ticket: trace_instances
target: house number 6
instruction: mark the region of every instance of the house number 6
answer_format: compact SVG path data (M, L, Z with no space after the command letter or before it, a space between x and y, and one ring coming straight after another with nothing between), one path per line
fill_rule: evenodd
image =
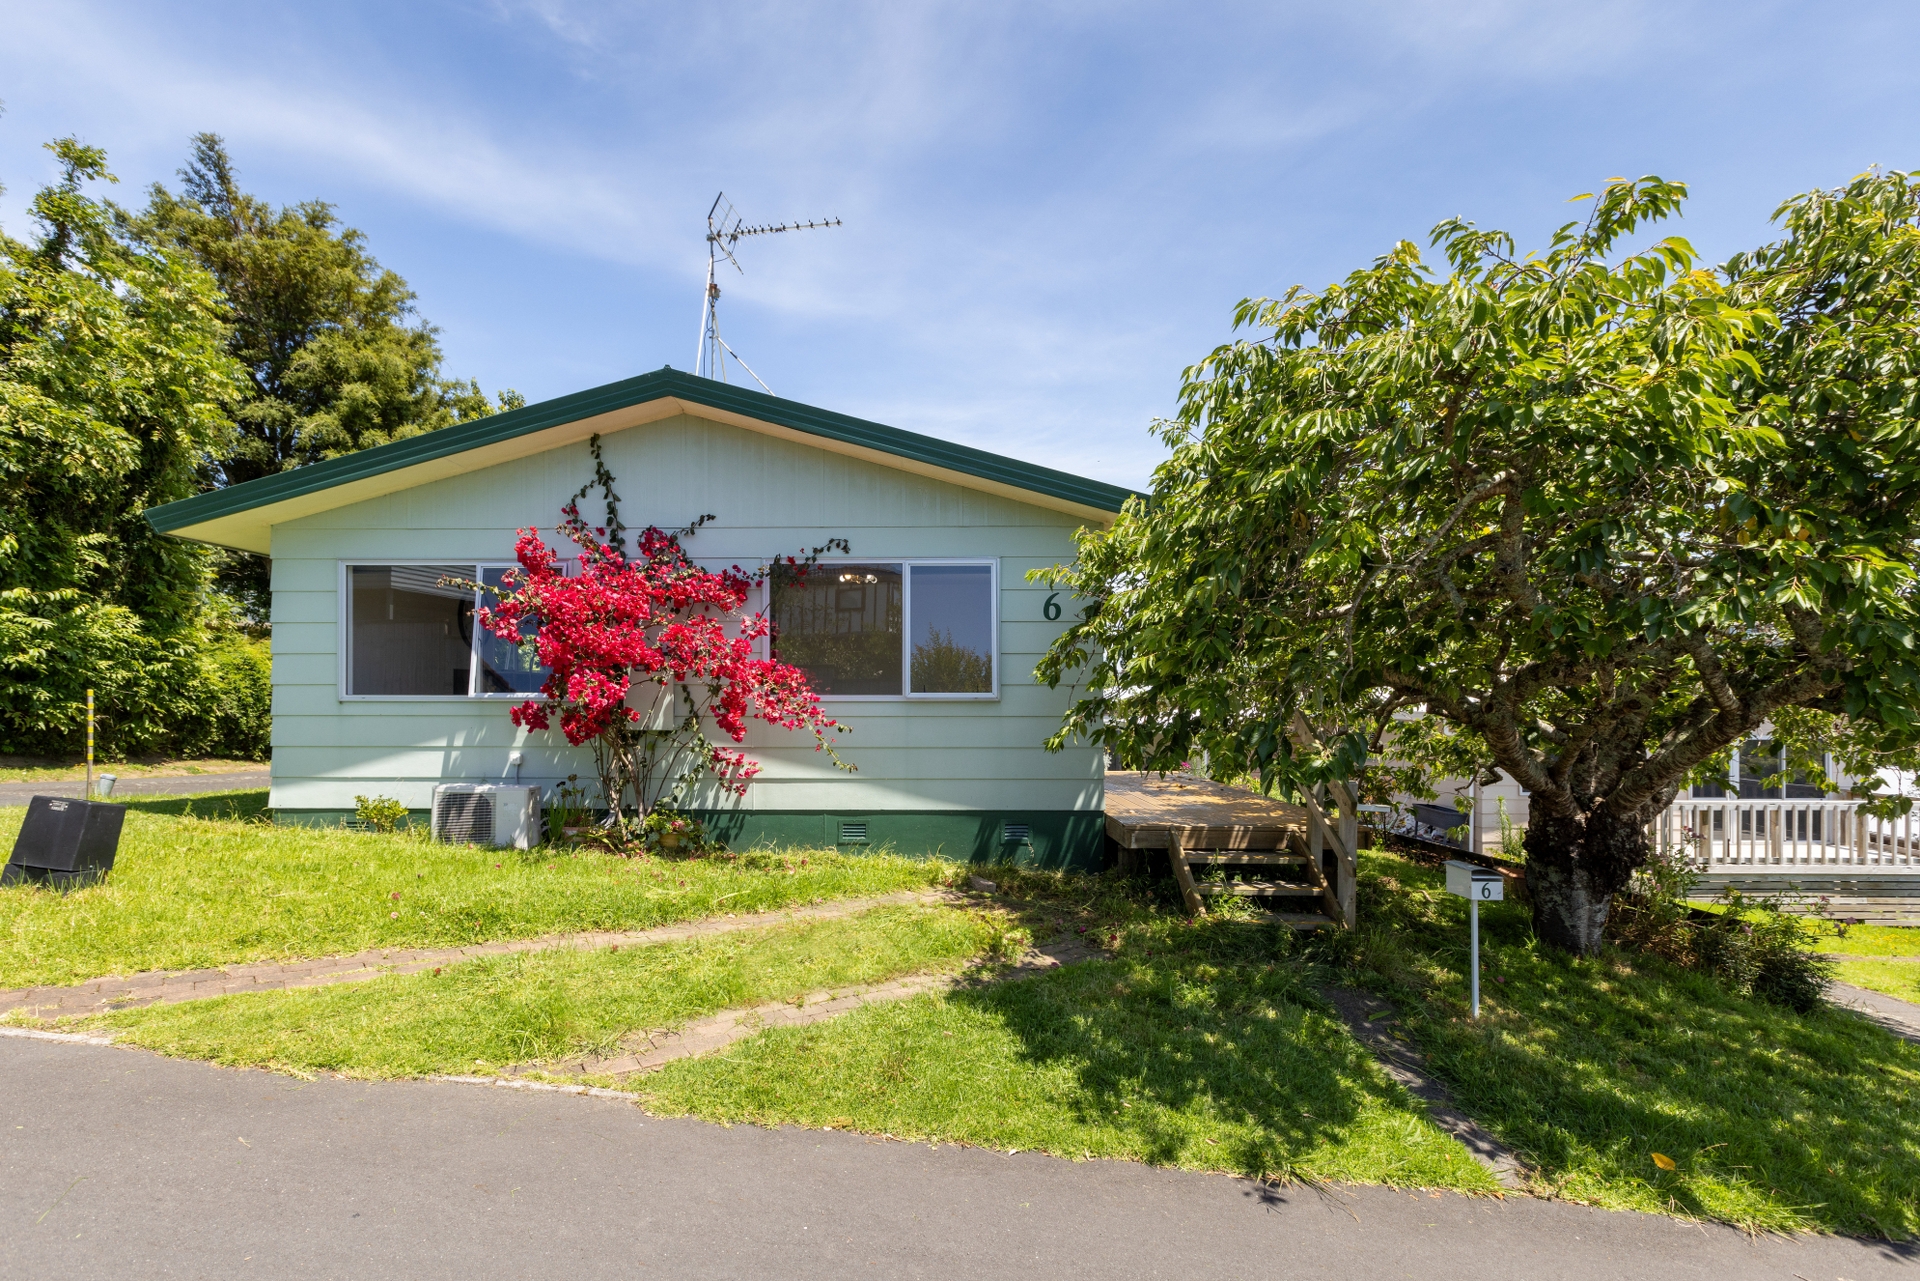
M1057 621L1061 616L1061 608L1057 601L1059 593L1055 592L1048 596L1043 606L1043 617L1048 621Z

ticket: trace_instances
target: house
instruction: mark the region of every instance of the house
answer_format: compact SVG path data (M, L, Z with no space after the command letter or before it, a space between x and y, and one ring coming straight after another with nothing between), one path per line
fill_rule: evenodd
M752 566L845 538L852 553L828 557L832 590L776 605L784 658L808 667L828 713L852 728L835 745L858 772L838 773L806 737L756 724L744 747L764 768L740 801L713 791L690 800L733 846L849 844L1095 868L1102 854L1103 755L1088 745L1045 751L1070 695L1035 684L1032 667L1068 619L1063 599L1024 575L1073 557L1075 530L1109 524L1131 491L668 369L166 505L146 513L154 529L171 536L272 556L273 654L272 808L279 822L332 824L353 813L356 795L385 795L425 813L436 784L447 781L552 783L592 775L587 750L510 724L508 711L541 681L510 646L472 627L472 595L441 584L450 575L486 582L512 564L517 530L536 526L551 541L562 505L594 475L588 441L597 435L629 526L678 527L712 513L687 549L702 564ZM938 673L916 677L912 651L931 641L945 647Z

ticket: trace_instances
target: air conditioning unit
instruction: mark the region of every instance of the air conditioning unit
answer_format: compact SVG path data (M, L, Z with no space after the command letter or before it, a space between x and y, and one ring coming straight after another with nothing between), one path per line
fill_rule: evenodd
M541 814L540 789L536 786L488 784L452 783L435 786L432 799L431 834L434 841L527 849L539 843Z

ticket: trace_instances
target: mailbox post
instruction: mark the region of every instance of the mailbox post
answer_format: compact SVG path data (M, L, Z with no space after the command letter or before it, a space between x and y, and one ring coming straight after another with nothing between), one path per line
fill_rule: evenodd
M1469 903L1470 927L1470 957L1472 1017L1478 1019L1480 1011L1480 994L1478 909L1480 902L1503 901L1504 880L1497 871L1460 860L1448 860L1445 866L1447 888L1450 893L1466 898Z

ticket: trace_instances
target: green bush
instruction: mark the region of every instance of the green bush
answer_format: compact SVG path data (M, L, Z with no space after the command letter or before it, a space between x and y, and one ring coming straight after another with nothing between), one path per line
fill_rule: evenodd
M1807 947L1812 931L1803 919L1784 910L1776 899L1748 899L1735 890L1727 891L1728 910L1706 921L1696 921L1692 934L1697 967L1716 976L1738 993L1755 995L1802 1013L1818 1007L1832 978L1833 964L1815 955Z
M105 761L145 752L265 760L269 750L271 679L269 642L226 627L161 637L123 606L87 604L47 616L16 607L0 593L0 752L25 755L62 755L82 751L86 739L85 690L93 688L96 713L96 756Z
M234 631L220 634L202 655L198 711L207 734L194 753L238 759L265 759L269 752L271 699L271 663L269 642Z
M1778 898L1751 898L1731 889L1724 894L1725 910L1715 914L1691 907L1687 900L1695 878L1682 859L1657 857L1639 870L1632 893L1618 897L1607 931L1614 942L1629 949L1654 955L1714 978L1737 995L1754 995L1803 1013L1818 1007L1832 978L1833 965L1813 954L1807 945L1814 931L1803 919L1785 910Z
M356 819L369 830L378 833L389 834L395 832L408 819L409 811L404 804L390 797L356 795Z

